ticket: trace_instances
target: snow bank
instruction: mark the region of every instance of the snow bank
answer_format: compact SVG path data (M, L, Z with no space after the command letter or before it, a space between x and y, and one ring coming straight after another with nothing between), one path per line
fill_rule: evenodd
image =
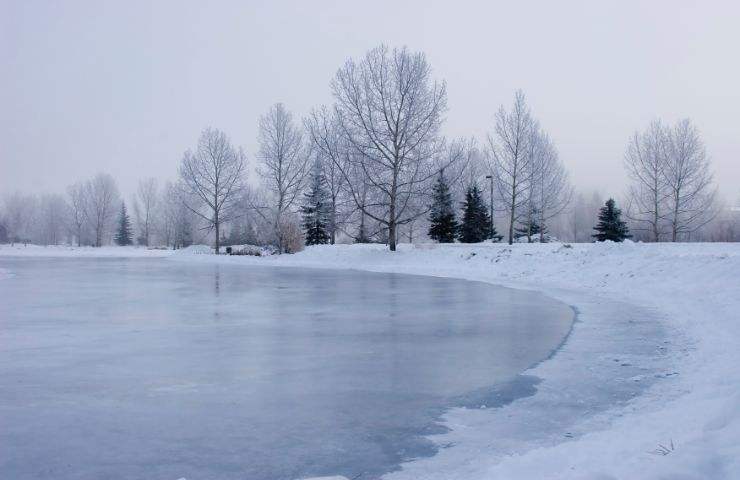
M636 478L729 479L740 478L740 261L740 244L625 244L555 244L407 246L392 254L379 245L310 247L298 254L261 259L230 259L252 263L329 268L349 268L463 278L514 287L536 289L593 313L581 317L568 342L568 347L534 370L546 386L550 377L577 363L580 367L565 373L574 378L598 362L586 355L588 343L597 339L589 325L597 320L598 302L626 302L654 313L670 335L670 353L676 372L668 372L641 396L591 417L588 401L581 405L582 418L571 423L557 442L533 443L528 450L514 449L505 456L491 447L503 420L493 408L485 411L457 409L445 416L452 435L437 442L441 445L454 438L455 447L443 449L437 456L409 464L389 478L491 479L532 478L632 479ZM656 355L632 359L648 370L659 359L661 347L656 346ZM603 337L611 334L607 325L599 325ZM528 399L512 403L513 410Z
M214 254L214 249L209 246L205 245L192 245L187 247L173 251L173 255L181 256L193 255Z

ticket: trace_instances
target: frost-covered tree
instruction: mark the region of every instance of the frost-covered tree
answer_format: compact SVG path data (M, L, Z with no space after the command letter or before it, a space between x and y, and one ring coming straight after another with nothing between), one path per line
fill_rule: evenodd
M457 235L458 225L453 205L453 201L449 186L442 169L432 191L432 202L429 219L430 225L428 232L430 238L441 243L453 243Z
M3 207L3 211L4 223L7 230L7 235L11 243L16 242L29 242L31 235L31 229L33 225L36 207L36 200L34 196L21 193L22 192L16 192L4 198Z
M330 198L330 221L328 227L331 245L336 242L336 235L345 225L352 215L352 211L347 193L345 176L341 167L347 164L348 149L334 111L330 111L325 106L312 111L310 115L304 122L317 157L321 162Z
M664 173L667 192L667 203L666 216L670 227L671 241L676 242L679 235L693 232L710 221L714 214L712 207L715 201L716 191L712 185L713 179L705 147L698 130L688 118L680 121L667 133L668 151Z
M328 232L328 227L331 219L330 204L330 200L326 185L326 180L319 162L315 162L310 174L308 191L304 193L304 201L300 209L302 217L302 225L304 232L305 244L310 245L327 244L330 240L330 236Z
M600 222L593 228L598 232L592 235L595 240L601 242L609 240L616 242L620 242L631 237L629 230L626 224L621 218L621 210L617 208L614 200L610 198L600 210L598 218Z
M65 238L66 226L68 223L69 208L63 196L58 194L45 194L40 197L37 221L37 242L46 245L57 245L63 242Z
M483 200L478 185L474 185L468 189L463 207L462 221L459 230L459 241L465 243L474 243L481 242L492 237L490 225L491 223L488 211L488 207Z
M220 245L221 225L235 216L234 207L240 196L246 159L242 150L234 148L225 134L217 129L207 128L201 133L196 149L185 151L180 168L180 177L185 191L182 200L189 210L205 222L206 227L215 231L215 252L220 254Z
M564 165L560 160L554 144L548 135L540 129L535 129L532 141L536 143L534 151L535 157L531 165L532 172L531 177L531 184L529 190L529 204L525 224L538 227L536 231L530 231L528 235L528 241L532 242L532 236L537 235L540 242L546 242L547 225L549 221L562 213L570 203L573 193ZM536 214L536 218L532 218L532 214Z
M292 230L282 225L284 217L293 211L298 197L303 190L305 178L308 172L311 155L309 148L304 141L302 129L295 125L292 114L288 111L282 103L277 103L271 107L267 113L260 118L258 139L260 147L258 156L260 161L258 172L262 178L265 186L272 194L272 205L274 230L279 252L286 252L286 239L282 233L287 232L292 234Z
M158 186L156 178L147 178L139 181L135 199L133 203L135 216L139 233L138 243L149 247L153 228L154 220L158 197Z
M108 174L101 173L97 175L85 184L85 216L89 222L93 234L94 242L94 246L99 247L110 240L110 233L114 222L116 205L119 200L119 194L114 178Z
M380 46L370 51L359 61L349 59L337 73L332 83L336 117L348 149L353 153L346 157L348 164L341 164L350 196L363 214L378 223L386 233L390 250L395 252L398 227L422 216L426 212L411 208L415 197L425 197L428 193L429 182L438 173L434 161L440 147L439 132L446 106L446 87L444 82L433 81L431 68L424 54L411 52L405 48L395 49ZM367 194L368 203L359 197L364 190Z
M124 202L121 202L121 208L119 212L116 232L114 238L117 245L122 246L132 245L133 241L133 234L131 226L131 222Z
M509 218L508 238L509 245L513 242L515 225L520 215L527 210L524 208L529 202L529 192L533 176L536 172L535 163L536 159L533 150L536 146L532 141L533 135L536 125L526 104L523 91L517 91L512 109L508 113L502 104L495 117L494 133L488 135L488 156L491 163L491 172L498 195L501 199L503 209Z
M652 241L659 242L664 234L664 219L666 212L666 200L668 196L668 191L665 172L668 160L669 141L667 128L657 119L649 127L646 131L634 133L628 145L625 157L625 165L632 182L630 189L630 203L627 210L628 217L639 225L641 229L649 232Z
M77 243L77 246L81 246L87 234L88 220L86 207L86 194L85 183L78 182L71 185L67 188L68 204L69 213L68 214L68 228L74 241Z

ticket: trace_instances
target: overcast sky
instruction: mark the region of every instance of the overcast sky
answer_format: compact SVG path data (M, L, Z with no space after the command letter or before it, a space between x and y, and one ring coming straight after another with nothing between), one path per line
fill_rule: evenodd
M140 177L175 178L182 151L194 145L203 126L221 128L254 159L258 117L278 100L301 117L316 105L330 101L328 83L342 63L381 43L425 51L437 78L447 80L449 110L445 126L446 135L485 138L499 103L511 104L515 89L522 88L534 113L554 139L577 187L607 195L623 193L626 181L622 161L629 134L658 117L671 122L688 115L702 131L722 193L734 202L740 194L740 2L637 1L531 2L330 1L280 2L137 2L0 0L0 195L14 190L62 192L67 184L103 171L114 175L127 199Z

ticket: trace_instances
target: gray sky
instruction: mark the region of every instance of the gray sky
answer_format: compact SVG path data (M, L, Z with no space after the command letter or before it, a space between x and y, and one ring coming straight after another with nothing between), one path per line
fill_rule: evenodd
M209 125L222 129L254 159L258 116L279 100L300 117L313 106L330 101L328 83L343 61L382 43L425 51L437 77L447 81L449 110L444 132L451 136L474 136L483 141L499 103L511 104L515 88L523 89L536 116L554 139L577 187L617 195L624 191L623 154L629 135L658 116L670 122L689 115L702 130L722 193L734 202L740 194L740 3L734 1L494 2L367 1L361 2L140 2L0 0L0 195L17 189L35 192L63 190L67 184L102 171L113 174L127 198L143 175L174 179L183 150L194 145L201 129Z

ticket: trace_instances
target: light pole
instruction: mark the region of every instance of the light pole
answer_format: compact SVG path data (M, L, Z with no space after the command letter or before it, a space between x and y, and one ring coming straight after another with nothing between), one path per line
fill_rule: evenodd
M493 243L494 238L493 234L494 230L493 210L493 176L488 174L485 178L490 180L490 238Z

